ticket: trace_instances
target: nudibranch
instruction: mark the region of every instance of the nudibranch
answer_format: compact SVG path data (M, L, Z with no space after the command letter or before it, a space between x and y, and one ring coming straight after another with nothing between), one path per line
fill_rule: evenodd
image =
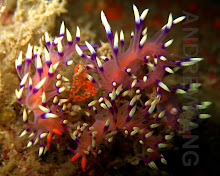
M23 122L26 124L27 128L21 133L20 137L21 137L30 132L30 140L26 147L28 147L39 142L40 140L39 156L49 148L51 140L53 134L55 134L58 146L60 142L60 137L67 128L66 125L67 121L63 117L66 107L65 103L69 99L58 99L58 95L65 91L65 87L63 85L63 81L68 81L68 79L63 76L59 74L60 69L65 65L70 66L74 61L69 59L75 52L75 45L79 42L80 38L80 31L78 27L76 33L75 41L72 40L72 37L68 29L66 29L67 44L66 46L64 40L65 26L63 21L60 28L60 36L51 41L48 33L46 31L45 36L46 47L42 52L41 48L34 47L29 44L27 50L24 68L22 68L22 63L23 59L21 50L18 58L15 62L15 66L19 77L21 80L19 87L15 92L18 102L24 107L23 114ZM32 111L34 115L34 120L32 122L28 120L28 116ZM33 71L31 71L32 63L33 63L36 69L35 73L32 75ZM78 46L82 49L88 48L84 45L83 45ZM52 105L50 107L47 103L52 101ZM45 139L46 137L47 145L44 144Z
M185 15L174 20L170 12L167 24L152 37L148 39L147 28L142 31L144 20L149 10L146 8L140 16L137 7L133 5L135 21L135 32L131 34L130 44L126 52L123 31L120 32L120 40L118 33L113 34L112 30L103 11L101 13L101 17L102 23L106 32L112 53L112 58L108 58L104 56L98 56L94 48L87 41L86 44L91 53L91 56L87 56L76 43L75 47L76 52L85 60L89 63L86 67L90 72L98 75L96 81L89 73L87 76L96 86L104 91L104 95L97 100L95 100L88 104L88 110L87 115L96 121L90 126L85 123L77 128L71 135L73 140L77 142L78 145L71 160L74 161L81 157L83 158L81 163L83 171L85 171L86 163L86 156L90 154L96 155L100 153L100 144L106 142L111 142L114 136L109 134L114 131L120 131L126 136L136 136L140 144L142 144L146 150L147 154L147 158L141 157L151 168L158 168L153 160L158 159L165 164L167 163L164 157L160 153L160 149L167 147L168 141L172 138L176 131L181 129L180 123L181 119L180 114L188 108L178 104L178 99L176 94L184 94L190 91L195 91L201 84L195 83L185 85L167 86L163 81L166 72L171 74L175 73L173 68L178 67L190 66L204 59L202 58L183 58L170 55L167 49L173 41L173 39L163 43L163 41L172 27L185 19ZM205 109L211 102L204 102L194 106L199 109ZM209 118L210 114L199 114L195 118ZM133 96L129 98L128 94Z

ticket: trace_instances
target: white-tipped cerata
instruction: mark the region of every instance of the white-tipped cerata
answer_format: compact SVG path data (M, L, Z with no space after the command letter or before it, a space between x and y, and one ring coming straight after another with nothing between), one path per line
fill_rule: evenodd
M103 24L103 25L105 28L107 34L110 34L111 32L111 28L104 13L105 12L101 11L101 20Z
M147 34L147 28L148 30L147 26L142 32L142 34L143 36Z
M60 36L63 36L65 31L65 28L64 21L62 21L60 29Z
M77 25L76 32L76 39L80 39L80 29Z
M67 40L68 42L72 42L72 37L70 32L67 28L66 30L66 34Z
M120 32L120 41L124 41L124 34L122 30Z
M144 47L143 46L147 39L147 34L143 36L140 42L140 47Z
M135 19L136 24L140 24L140 17L139 12L136 6L133 4L133 8Z
M50 40L48 32L45 32L45 41L46 43L50 43Z
M29 43L26 55L26 58L31 59L32 57L32 53L33 45L32 47Z
M18 67L22 65L22 51L20 51L18 58L16 61L16 67Z
M169 15L168 22L166 26L167 29L170 29L172 26L173 19L172 14L171 12Z
M159 81L158 84L160 87L169 92L170 92L169 88L165 85L167 84L162 83L164 82Z
M149 9L145 9L142 13L140 18L143 22L144 20L145 19L147 14L148 14Z
M95 50L94 49L91 44L90 44L86 41L85 40L86 45L90 51L93 55L96 54Z
M117 50L118 48L118 34L119 33L115 32L114 41L114 49Z
M166 48L169 47L173 42L175 40L172 39L168 41L164 44L165 49Z
M176 18L173 22L173 24L176 24L182 22L186 17L187 16L183 16Z
M47 63L51 63L51 60L50 55L47 49L45 47L44 50L45 59Z
M83 53L79 46L76 44L75 47L77 53L81 56L83 55Z
M20 85L20 87L23 87L25 84L29 75L29 73L27 73L22 79Z
M63 47L61 41L59 41L57 46L58 50L58 53L61 53L59 54L63 53Z
M34 88L34 92L36 92L42 87L46 80L46 77L44 77Z
M27 117L27 113L25 108L24 107L23 114L23 122L27 122L28 118Z
M42 70L42 63L39 53L37 56L37 68L38 70Z
M38 152L39 157L42 155L44 148L45 147L41 146L39 148L39 154Z

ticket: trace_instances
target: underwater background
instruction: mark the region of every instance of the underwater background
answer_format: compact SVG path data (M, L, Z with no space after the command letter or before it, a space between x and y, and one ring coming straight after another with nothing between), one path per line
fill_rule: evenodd
M45 175L52 176L88 175L95 176L123 176L128 175L135 176L150 175L175 176L192 175L196 176L219 175L220 139L220 82L220 42L219 38L220 32L220 2L216 0L209 1L189 0L105 0L25 0L0 0L1 7L0 28L0 139L0 176L41 176ZM28 44L40 46L45 46L42 37L46 31L53 37L58 36L61 22L64 21L71 34L75 34L77 25L81 29L81 45L88 41L92 44L97 44L101 47L98 52L110 55L108 46L100 44L108 41L100 19L101 10L104 11L113 31L123 29L125 34L125 47L129 45L129 36L135 25L132 7L134 3L141 13L146 8L150 9L145 21L149 31L148 35L151 36L166 24L170 11L175 18L189 13L193 19L190 24L181 23L173 28L166 39L173 38L175 42L169 48L175 55L183 56L187 53L196 53L196 57L204 58L193 71L189 71L187 67L175 73L175 79L171 76L166 79L166 83L178 83L190 77L203 84L198 92L184 99L180 98L179 103L183 104L192 101L211 101L212 105L204 111L212 115L211 119L193 120L197 125L190 133L196 139L190 147L185 147L188 140L181 134L175 135L170 147L162 152L167 161L167 165L158 164L158 170L152 169L144 164L139 155L142 149L138 146L133 137L125 138L122 134L118 133L111 144L102 146L102 154L88 160L86 173L80 167L80 161L70 162L72 155L70 148L76 148L76 144L66 132L62 137L59 150L53 141L50 148L45 155L38 157L39 146L26 147L28 139L19 136L25 128L22 118L22 106L16 101L15 90L19 87L20 81L14 65L20 51L26 52ZM81 102L69 102L67 106L67 119L73 126L86 120L84 112L88 103L92 101L93 96ZM74 74L74 68L80 61L80 57L75 53L73 65L61 71L71 81ZM96 99L101 95L99 90L95 97ZM69 95L67 91L63 96L67 99ZM190 29L195 32L188 36Z

